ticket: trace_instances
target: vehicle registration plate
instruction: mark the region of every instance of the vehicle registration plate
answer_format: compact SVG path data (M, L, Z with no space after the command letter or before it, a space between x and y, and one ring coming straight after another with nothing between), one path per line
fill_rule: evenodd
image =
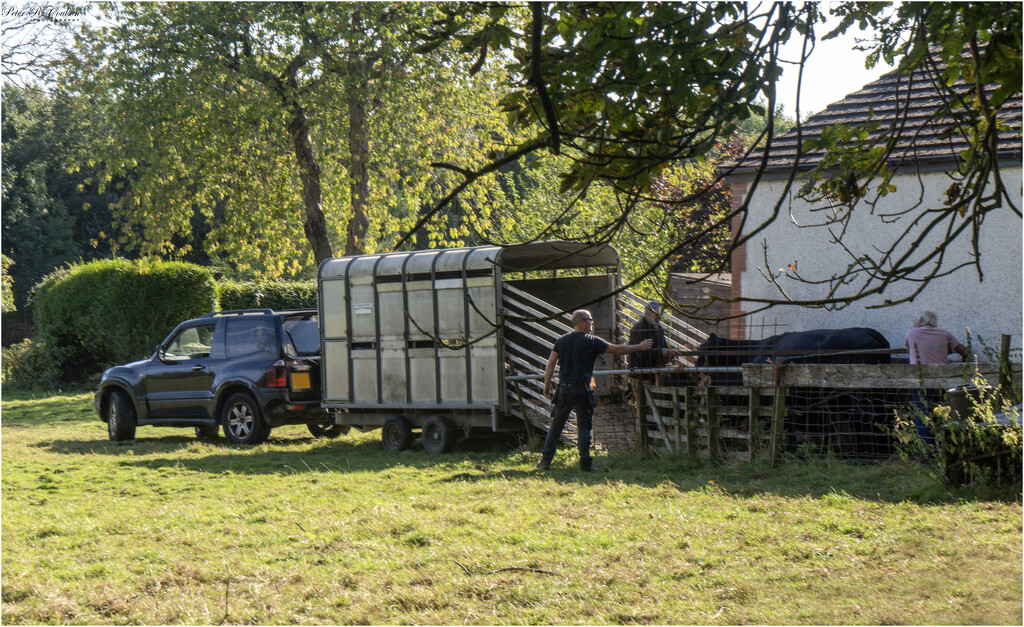
M292 372L291 377L292 389L308 389L311 387L310 380L310 374L307 372Z

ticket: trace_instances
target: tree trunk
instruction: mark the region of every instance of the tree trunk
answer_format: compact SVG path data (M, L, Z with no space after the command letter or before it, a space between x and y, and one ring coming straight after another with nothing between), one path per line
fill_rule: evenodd
M369 224L366 211L369 195L369 183L366 165L369 151L366 135L366 115L362 95L366 89L350 89L348 95L349 114L350 184L350 198L352 213L347 230L346 255L365 253L365 239Z
M303 107L297 104L292 107L292 118L289 124L289 132L292 138L297 161L300 169L300 176L303 187L303 203L305 210L303 225L305 233L314 253L315 260L317 264L334 256L328 236L325 216L322 209L321 168L314 154L308 121Z

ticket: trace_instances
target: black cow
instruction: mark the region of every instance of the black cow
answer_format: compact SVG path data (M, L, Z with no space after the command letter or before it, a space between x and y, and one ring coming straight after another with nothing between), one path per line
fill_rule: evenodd
M890 363L890 353L857 353L852 351L866 351L890 348L890 344L878 331L868 328L845 328L790 332L759 340L734 340L713 334L701 345L696 367L734 367L746 363L763 364L814 363L881 364Z
M861 353L855 351L877 351L890 348L888 341L877 330L866 328L833 329L784 333L761 340L734 340L713 335L701 346L696 367L736 367L746 363L760 364L825 363L858 364L886 364L891 362L890 354L884 351ZM874 405L872 399L854 391L793 388L787 398L788 416L784 429L795 442L836 449L842 455L864 456L886 454L890 446L887 435L874 424L882 418L865 405ZM738 373L709 373L714 386L736 386L742 384L742 375Z

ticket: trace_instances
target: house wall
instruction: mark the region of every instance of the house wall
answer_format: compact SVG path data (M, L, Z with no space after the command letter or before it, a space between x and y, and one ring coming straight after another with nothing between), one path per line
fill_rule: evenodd
M881 295L874 295L839 310L815 309L784 304L748 318L747 337L756 338L769 334L751 325L757 317L759 324L775 324L777 332L862 326L878 329L893 346L903 347L907 330L922 310L936 311L940 327L950 330L964 344L970 328L978 351L978 339L998 351L1001 335L1010 333L1012 348L1019 350L1022 344L1022 220L1005 206L987 216L982 224L980 252L983 281L973 267L962 268L949 276L935 279L911 302L883 308L868 308L910 295L920 284L909 279L892 285ZM842 241L849 252L833 241L829 228L821 226L829 212L795 197L799 182L787 193L778 216L767 228L748 242L734 261L733 289L745 298L785 298L780 288L793 299L809 300L826 297L830 286L800 283L788 266L796 265L799 276L808 281L825 280L842 273L854 260L850 253L878 258L877 248L889 246L921 212L915 211L898 217L896 213L915 207L943 207L944 193L951 181L944 172L900 177L893 181L898 190L877 202L873 212L865 202L856 205ZM748 226L766 221L785 187L782 181L762 181L751 200ZM944 268L971 260L970 233L968 229L949 250ZM1019 210L1021 206L1021 167L1004 167L1000 173ZM917 250L933 250L943 233L934 233ZM850 295L856 291L856 284L839 286L837 295ZM781 272L776 287L764 276ZM757 309L756 303L740 304L745 313ZM840 226L832 225L831 230L838 233Z

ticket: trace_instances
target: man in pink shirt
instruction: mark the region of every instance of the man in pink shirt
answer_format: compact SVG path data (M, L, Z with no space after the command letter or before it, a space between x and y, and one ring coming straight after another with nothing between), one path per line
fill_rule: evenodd
M966 360L967 356L967 348L958 342L950 332L937 328L937 318L935 312L925 311L917 320L914 326L906 333L906 344L911 364L949 364L948 355L954 351ZM914 416L915 429L924 442L930 446L935 444L935 439L930 429L919 417ZM915 391L912 395L912 404L923 413L928 411L926 402L936 402L938 398L924 398L930 395Z
M965 361L967 357L967 348L958 342L949 331L937 328L937 318L934 312L926 311L918 319L913 328L906 333L906 344L911 364L949 364L948 355L953 352L958 353Z

